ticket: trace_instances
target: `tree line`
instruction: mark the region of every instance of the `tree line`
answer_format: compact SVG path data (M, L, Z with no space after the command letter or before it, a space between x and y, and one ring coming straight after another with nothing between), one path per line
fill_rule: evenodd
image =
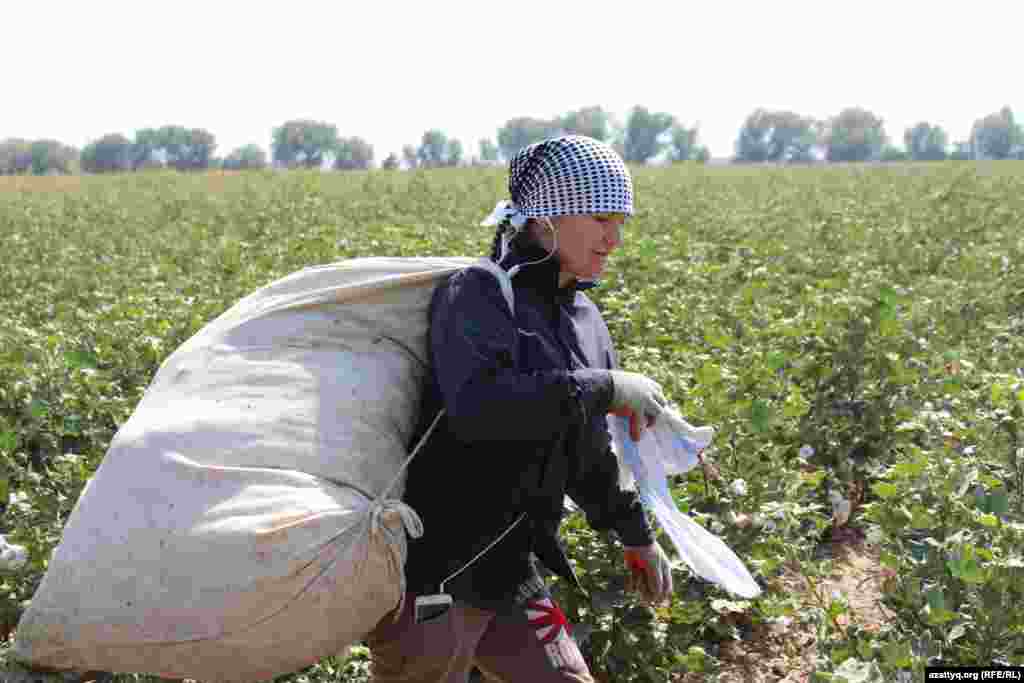
M743 123L736 145L735 161L752 163L767 162L781 163L814 161L819 159L835 162L895 161L938 161L948 159L1024 159L1024 127L1016 122L1012 110L1008 107L975 121L969 139L950 144L947 133L939 126L923 121L903 131L903 149L893 145L886 134L882 119L866 109L852 107L823 122L788 111L755 110Z
M216 156L216 136L204 129L172 125L137 130L131 139L120 133L107 134L78 150L54 140L26 140L12 137L0 142L0 175L23 174L130 172L152 168L171 168L183 171L215 169L238 170L267 168L331 168L337 170L369 169L375 162L373 146L359 136L343 137L333 123L297 118L272 129L270 158L256 143L239 147L223 158ZM757 109L746 118L738 133L733 161L739 163L786 163L969 159L1024 159L1024 127L1017 123L1009 106L975 121L969 139L950 144L947 133L939 126L923 121L904 131L902 148L891 144L881 118L866 109L850 107L825 121L788 111ZM549 119L519 117L508 120L497 131L495 137L478 140L476 153L468 156L462 142L439 129L425 130L418 144L404 144L400 155L392 152L379 164L385 169L497 164L506 161L524 146L560 134L582 134L610 143L629 163L708 161L709 150L698 143L699 129L685 127L674 115L633 106L623 125L600 106L590 106Z

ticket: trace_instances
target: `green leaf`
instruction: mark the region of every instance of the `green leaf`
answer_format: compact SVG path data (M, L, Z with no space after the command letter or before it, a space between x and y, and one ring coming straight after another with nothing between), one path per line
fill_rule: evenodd
M927 459L923 457L919 457L912 461L908 462L900 462L893 466L893 471L895 475L904 478L918 478L925 470L928 463Z
M899 494L899 490L896 485L888 482L877 482L872 485L872 490L875 494L884 499L889 499L897 497Z
M921 504L914 504L911 509L911 518L910 525L916 529L931 529L935 524L934 516Z
M804 397L799 388L794 386L790 392L783 407L783 415L788 418L799 418L806 414L810 408L810 404Z
M10 487L10 483L7 477L0 475L0 505L4 505L9 501Z
M899 568L900 562L899 557L897 554L887 551L882 551L880 555L880 563L885 566L895 569Z
M927 623L931 625L939 625L947 623L957 618L958 615L948 610L940 608L935 610L926 604L922 612Z
M44 401L40 399L35 399L31 401L29 408L30 415L35 418L40 419L44 417L48 414L49 408L48 404Z
M835 680L841 680L847 683L882 683L884 680L883 675L877 664L872 661L867 662L861 661L855 658L848 658L835 671Z
M16 449L18 441L17 434L12 431L0 432L0 452L4 452L8 454L12 453Z
M720 366L710 361L706 361L695 373L698 382L702 385L712 386L718 384L722 378L722 372Z
M889 641L881 649L883 659L887 666L894 668L901 668L911 666L913 661L913 655L910 643L906 641Z
M987 579L987 573L978 563L974 549L971 545L964 547L960 554L946 561L947 566L953 576L968 583L984 583Z
M1002 488L992 492L988 496L988 510L995 515L1002 516L1008 515L1009 507L1009 498L1006 490Z
M704 336L708 343L717 348L722 349L727 348L733 341L731 337L716 328L711 328L706 330Z
M63 421L63 433L67 435L79 435L81 432L81 416L76 414L66 415Z
M989 506L990 504L990 497L983 491L976 491L974 497L975 505L980 512L986 513L990 512Z
M98 366L98 358L91 352L80 350L73 350L64 353L65 363L72 369L95 368Z
M751 405L751 422L755 431L762 433L766 432L770 428L772 419L772 412L768 403L760 399L755 399Z
M766 358L766 363L772 372L776 372L785 366L788 360L788 356L781 352L770 352Z
M981 515L978 519L979 523L984 526L988 528L996 528L999 524L999 520L997 516L993 514L985 514Z

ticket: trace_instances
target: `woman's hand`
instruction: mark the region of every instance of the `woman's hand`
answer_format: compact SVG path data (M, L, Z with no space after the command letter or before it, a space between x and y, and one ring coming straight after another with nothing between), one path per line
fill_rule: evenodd
M668 403L659 384L642 374L617 370L610 370L614 388L611 412L617 415L630 417L630 436L635 441L639 441L645 429L653 425Z
M671 572L671 566L667 556L657 542L647 546L624 548L624 558L630 573L627 577L627 591L639 591L646 601L652 604L658 604L670 599L673 591L673 582Z

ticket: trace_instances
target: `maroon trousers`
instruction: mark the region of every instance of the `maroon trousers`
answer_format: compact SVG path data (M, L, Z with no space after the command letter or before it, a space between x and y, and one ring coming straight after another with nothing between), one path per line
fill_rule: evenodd
M385 617L366 640L372 655L374 682L379 683L465 683L472 668L477 666L488 681L504 683L593 683L588 667L570 633L570 627L560 609L549 596L539 595L506 614L486 611L456 602L447 614L427 623L415 624L413 620L413 606L416 595L409 593L406 597L404 610L396 623L393 613Z

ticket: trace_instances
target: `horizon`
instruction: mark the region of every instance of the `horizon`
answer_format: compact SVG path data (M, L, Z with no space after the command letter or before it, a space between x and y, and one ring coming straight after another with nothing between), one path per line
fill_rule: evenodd
M951 143L968 139L973 122L1008 106L1021 116L1024 106L1016 65L1024 62L1013 36L1024 24L1024 7L985 0L972 4L973 16L1000 14L982 31L919 0L897 4L866 0L851 17L804 0L788 3L783 12L762 15L735 0L693 10L634 2L630 13L605 18L583 3L544 4L529 0L502 16L478 4L450 1L425 7L380 3L352 10L299 0L282 12L232 1L213 5L184 0L140 31L138 7L123 0L110 0L102 8L66 3L60 24L44 31L11 31L8 54L31 55L18 70L4 70L13 102L0 119L0 138L53 139L80 149L104 135L172 125L206 129L216 137L218 158L251 143L270 153L271 130L288 120L306 118L335 124L341 137L360 136L374 147L374 166L406 144L418 146L425 131L435 128L462 142L466 161L479 154L480 138L496 139L497 131L508 119L525 116L548 119L585 106L601 106L621 123L634 105L674 115L683 126L699 128L698 144L708 147L713 160L730 158L743 120L756 109L787 110L822 121L849 107L864 107L883 119L890 143L902 148L904 130L923 120L945 129ZM19 5L7 10L12 26L47 25L53 8ZM830 28L860 39L844 46ZM312 26L290 26L289 17L313 19ZM545 19L524 21L538 11Z

